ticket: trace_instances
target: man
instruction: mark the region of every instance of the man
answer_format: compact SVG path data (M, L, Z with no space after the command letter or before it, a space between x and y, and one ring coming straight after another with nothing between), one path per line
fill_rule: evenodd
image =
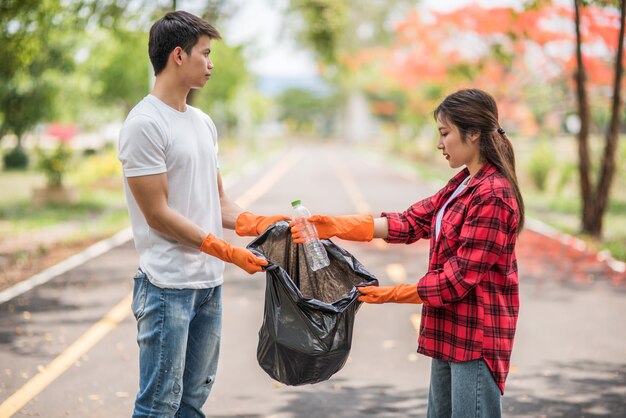
M289 219L284 216L264 217L245 212L224 194L217 158L217 135L215 126L209 116L185 102L191 88L202 88L209 79L214 66L210 59L211 41L222 39L217 30L203 20L187 12L178 11L167 14L151 26L149 42L149 54L156 78L153 90L129 114L120 133L119 156L123 166L126 196L140 265L135 279L132 309L137 321L137 339L140 350L140 387L135 404L134 417L205 417L201 409L209 394L216 374L221 328L221 290L224 262L230 262L250 273L260 272L268 262L245 249L232 246L221 239L222 228L235 229L239 235L256 236L275 221Z

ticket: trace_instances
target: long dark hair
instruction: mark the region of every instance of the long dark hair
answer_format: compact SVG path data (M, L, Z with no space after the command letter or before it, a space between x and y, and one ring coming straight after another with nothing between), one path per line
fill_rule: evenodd
M523 229L525 213L524 204L516 174L514 150L511 142L505 132L498 123L498 111L496 103L492 96L480 89L464 89L448 95L434 111L434 117L443 119L457 127L461 135L461 140L465 143L468 133L480 132L479 147L481 158L495 165L498 169L509 181L514 191L518 206L520 215L517 231L519 233Z

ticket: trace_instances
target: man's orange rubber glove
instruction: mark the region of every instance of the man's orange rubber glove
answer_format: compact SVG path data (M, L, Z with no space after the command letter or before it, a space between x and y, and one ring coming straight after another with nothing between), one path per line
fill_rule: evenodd
M372 215L351 215L337 216L313 215L307 220L316 227L320 239L326 239L335 236L344 240L357 241L372 241L374 233L374 221ZM299 229L294 220L290 224L293 241L297 243L303 243L304 241L300 234Z
M250 251L244 248L233 246L226 242L218 238L212 234L208 234L201 245L200 250L206 253L216 257L226 262L234 264L251 274L257 272L261 272L263 267L268 265L268 261L255 255Z
M362 302L374 304L379 304L391 302L394 303L407 303L420 304L422 301L417 291L417 284L398 284L400 285L383 287L377 286L370 286L358 287L358 291L362 294L358 296L358 300Z
M269 216L263 216L255 215L250 212L242 212L237 218L235 227L236 233L240 236L257 236L264 232L270 225L283 220L290 220L290 217L281 215Z

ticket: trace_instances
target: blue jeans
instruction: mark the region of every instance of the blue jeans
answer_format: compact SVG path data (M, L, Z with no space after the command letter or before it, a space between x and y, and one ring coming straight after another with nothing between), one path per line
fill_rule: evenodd
M175 417L179 418L206 417L201 409L208 397L215 378L219 353L222 311L221 286L208 289L169 289L157 287L150 283L145 273L139 270L134 278L134 291L132 305L133 314L137 320L140 370L140 387L136 399L133 417Z
M479 359L465 362L449 362L436 359L432 359L431 368L431 375L427 414L428 418L454 418L477 417L497 418L501 416L501 392L483 359Z

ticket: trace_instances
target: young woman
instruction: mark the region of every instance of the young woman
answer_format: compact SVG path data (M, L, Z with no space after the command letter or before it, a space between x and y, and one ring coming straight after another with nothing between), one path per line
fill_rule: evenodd
M310 218L322 238L336 237L356 241L368 241L374 238L382 238L391 243L409 244L426 237L431 240L428 272L415 284L403 284L387 287L361 287L359 300L368 303L423 303L422 316L418 341L418 352L432 358L428 411L428 417L498 417L501 413L501 400L508 372L519 307L518 281L515 251L516 241L524 221L524 206L516 176L513 147L505 132L499 125L497 105L490 95L478 89L467 89L448 95L434 112L439 134L438 148L453 169L465 166L436 194L414 204L402 213L385 212L375 219L370 215L330 216L315 215ZM292 224L293 239L297 242L302 241L299 232Z

